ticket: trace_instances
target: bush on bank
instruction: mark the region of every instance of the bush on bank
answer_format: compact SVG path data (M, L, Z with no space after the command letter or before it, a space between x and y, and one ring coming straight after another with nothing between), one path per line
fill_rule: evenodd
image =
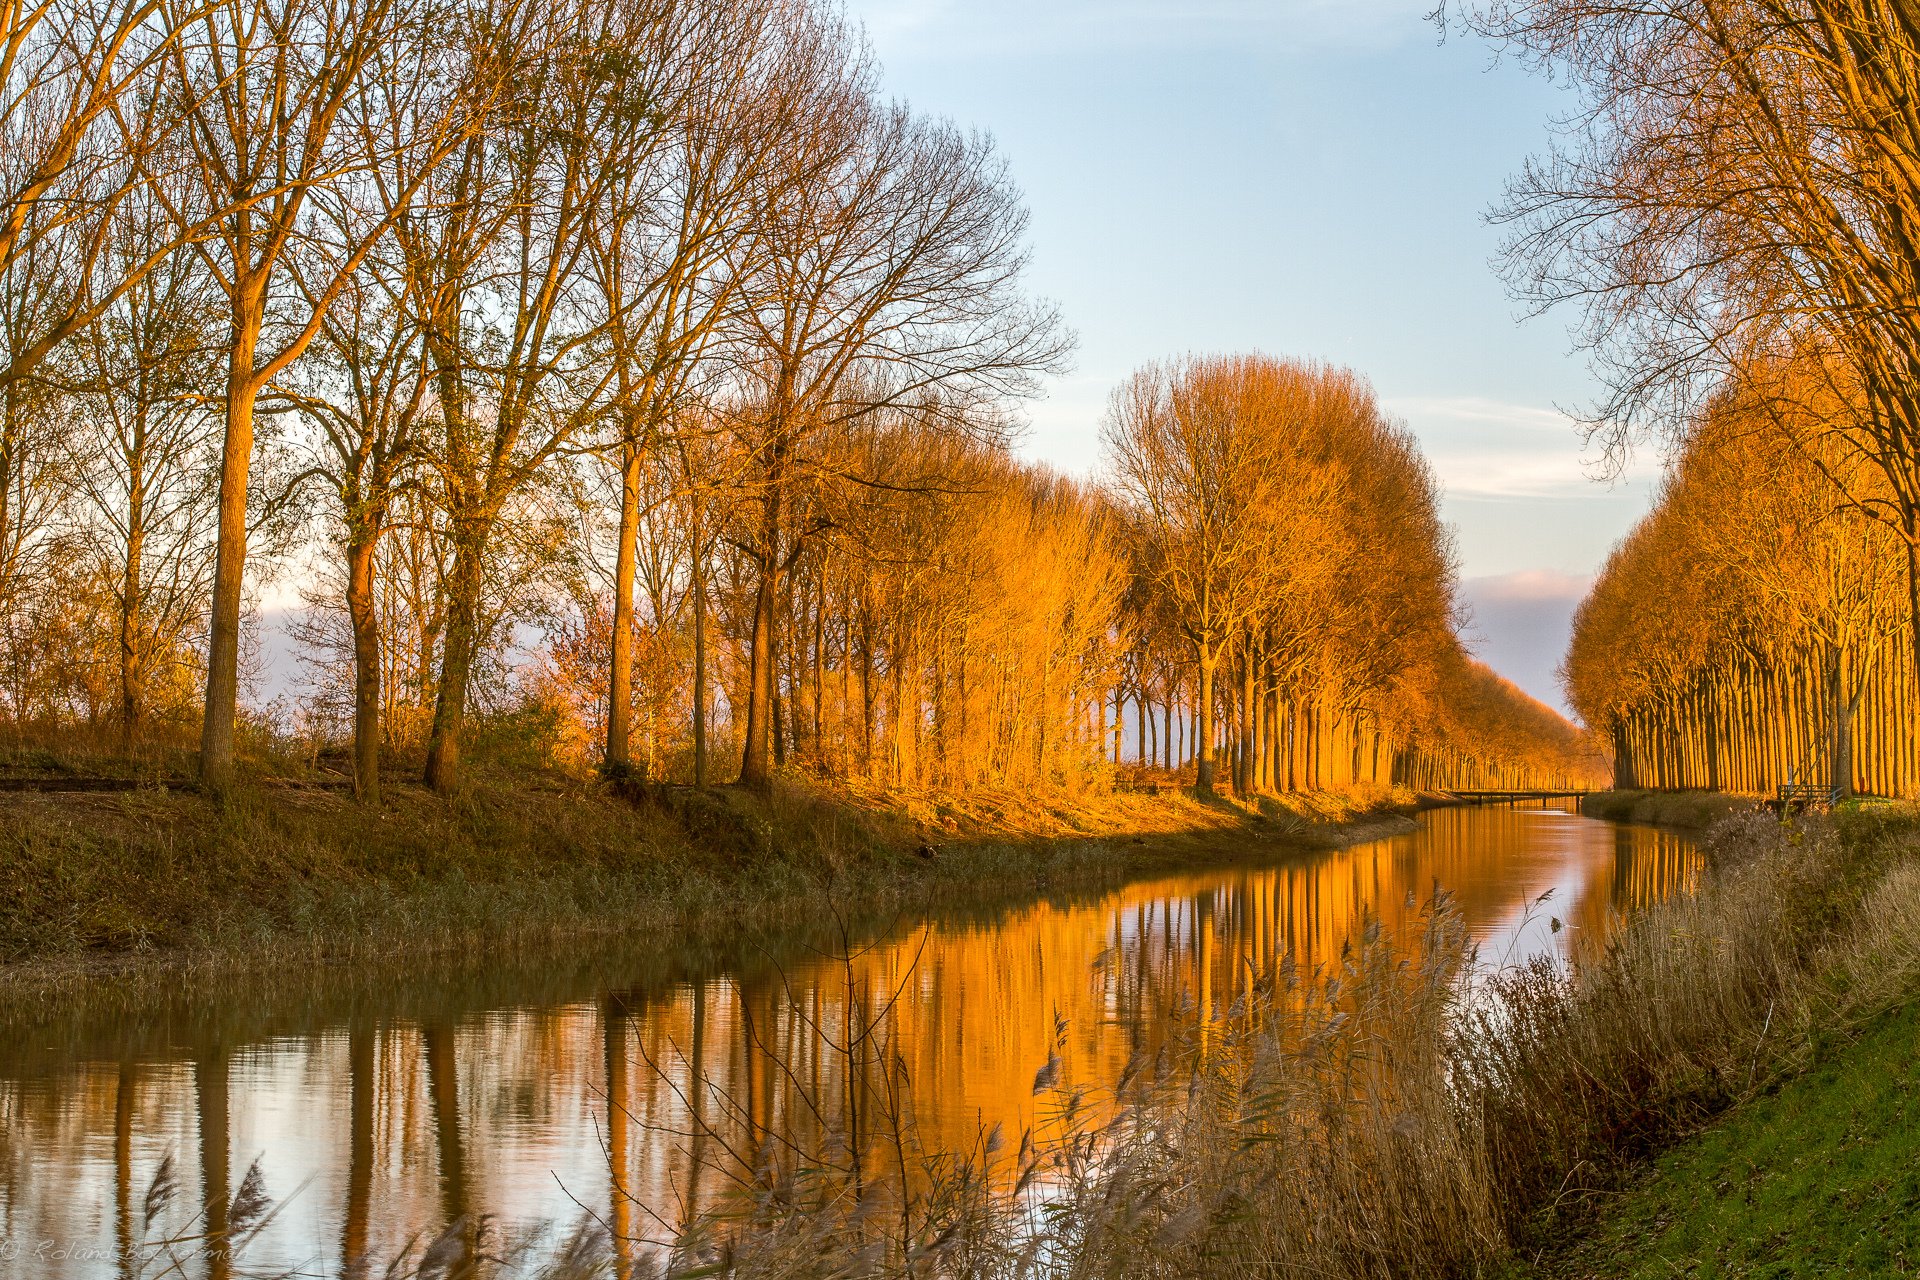
M1759 803L1754 798L1704 791L1672 791L1619 790L1592 793L1579 800L1580 812L1588 816L1616 821L1696 829L1704 829L1732 814L1755 809Z

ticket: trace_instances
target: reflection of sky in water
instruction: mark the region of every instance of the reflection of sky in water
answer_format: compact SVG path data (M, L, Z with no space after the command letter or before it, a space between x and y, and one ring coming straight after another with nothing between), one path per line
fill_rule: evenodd
M180 1209L193 1210L210 1185L233 1195L256 1157L279 1213L241 1255L243 1265L336 1275L343 1254L366 1249L379 1260L463 1214L492 1214L509 1231L596 1211L630 1234L660 1236L646 1209L666 1217L711 1204L720 1187L689 1175L683 1132L697 1106L719 1139L751 1149L757 1133L819 1138L795 1080L813 1097L836 1097L845 1067L813 1033L898 994L896 1046L915 1084L915 1110L929 1144L962 1143L998 1123L1010 1137L1035 1121L1034 1074L1054 1050L1057 1013L1062 1083L1109 1084L1138 1050L1160 1044L1182 1000L1226 1008L1256 974L1290 956L1306 967L1333 963L1368 907L1397 938L1408 935L1437 883L1452 892L1488 964L1506 964L1604 934L1611 914L1667 894L1693 873L1693 853L1674 836L1535 809L1485 808L1433 812L1418 832L1276 867L1246 867L1141 881L1111 893L1030 903L978 918L939 918L886 931L842 964L824 937L770 940L729 959L668 949L498 966L461 978L403 982L322 971L301 989L240 1003L182 996L178 1007L117 1019L55 1018L0 1056L0 1236L0 1276L112 1277L115 1241L140 1235L140 1203L163 1158L172 1155ZM104 1252L98 1258L35 1256L40 1240ZM609 1196L609 1156L639 1206ZM623 1101L629 1122L605 1105L609 1092ZM186 1274L214 1275L196 1258Z
M1524 842L1532 858L1516 858L1492 888L1509 894L1509 906L1473 927L1483 966L1498 968L1523 965L1540 955L1565 956L1569 947L1578 946L1583 932L1597 927L1601 932L1616 905L1612 884L1595 885L1592 876L1594 854L1587 820L1561 809L1525 809L1516 811L1531 827ZM1623 905L1639 905L1630 893Z

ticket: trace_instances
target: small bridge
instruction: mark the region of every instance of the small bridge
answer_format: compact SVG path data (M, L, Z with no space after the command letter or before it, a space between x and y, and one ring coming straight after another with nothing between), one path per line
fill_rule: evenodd
M1444 792L1470 804L1498 804L1525 801L1583 797L1591 792L1585 789L1564 790L1452 790Z

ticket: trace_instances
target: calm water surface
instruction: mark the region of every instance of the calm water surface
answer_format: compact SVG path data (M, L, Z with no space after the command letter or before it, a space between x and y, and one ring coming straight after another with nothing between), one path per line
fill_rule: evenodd
M1268 965L1289 954L1306 966L1333 960L1367 909L1404 935L1437 884L1454 894L1488 964L1512 962L1602 936L1616 915L1668 895L1696 874L1696 853L1674 834L1590 820L1552 807L1442 810L1426 816L1419 832L1290 863L1143 880L1106 893L863 927L849 949L831 922L809 921L727 952L652 939L561 957L492 959L412 974L325 970L192 991L135 1010L48 1010L0 1047L0 1276L88 1279L127 1274L124 1244L204 1227L204 1206L228 1204L253 1168L278 1212L231 1264L233 1272L337 1276L344 1256L390 1257L463 1215L489 1215L505 1237L593 1212L625 1235L652 1235L717 1194L680 1136L694 1126L731 1145L817 1126L802 1097L836 1097L844 1062L820 1038L893 1002L897 1038L926 1140L966 1145L996 1123L1015 1135L1035 1118L1035 1073L1057 1049L1062 1084L1107 1084L1193 1000L1218 1008ZM175 1190L156 1227L143 1224L145 1201L163 1167ZM224 1267L183 1246L179 1275L220 1280Z

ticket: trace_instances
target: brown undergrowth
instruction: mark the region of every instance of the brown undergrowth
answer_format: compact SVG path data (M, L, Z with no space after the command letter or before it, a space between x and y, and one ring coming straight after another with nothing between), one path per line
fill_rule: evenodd
M129 790L0 793L0 997L87 982L106 973L251 963L258 956L352 959L487 945L543 944L570 936L640 929L729 929L771 918L801 902L831 902L844 909L907 908L959 894L1025 892L1084 881L1090 887L1166 867L1258 857L1403 830L1413 797L1385 791L1354 797L1300 798L1274 812L1174 795L933 794L845 788L793 774L764 796L735 788L611 786L550 771L476 766L471 784L450 799L396 781L377 810L360 807L341 788L318 784L294 763L278 773L264 769L218 800L147 776ZM40 762L35 776L60 776Z

